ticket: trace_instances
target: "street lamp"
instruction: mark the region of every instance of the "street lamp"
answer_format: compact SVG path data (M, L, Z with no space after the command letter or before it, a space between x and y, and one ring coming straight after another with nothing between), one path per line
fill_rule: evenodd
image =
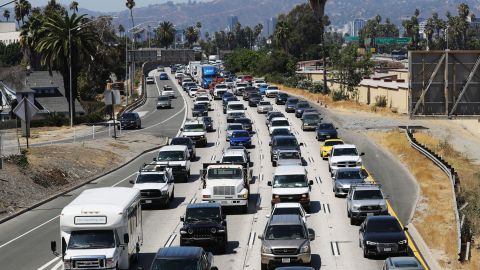
M73 106L75 105L73 101L73 94L72 73L72 54L71 35L71 31L73 30L80 29L80 28L100 20L105 19L110 19L115 18L117 17L109 16L101 16L96 19L79 25L73 28L69 28L68 31L69 53L69 95L70 117L70 127L73 127L73 118L74 120L73 111Z

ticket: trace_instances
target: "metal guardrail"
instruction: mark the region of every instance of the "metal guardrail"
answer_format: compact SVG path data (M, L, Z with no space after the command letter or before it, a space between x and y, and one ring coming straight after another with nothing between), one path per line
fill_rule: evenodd
M118 114L120 116L125 112L131 112L140 107L144 105L147 99L147 92L145 87L141 87L143 88L141 94L141 96L136 100L122 109ZM144 85L142 81L142 86ZM142 80L143 82L143 79Z
M459 188L459 183L460 181L457 173L453 167L441 157L431 150L426 146L421 144L417 141L413 135L412 128L411 130L407 125L406 130L407 139L412 147L417 150L437 165L449 178L452 185L453 191L453 198L455 217L456 221L457 241L457 250L459 257L459 261L468 261L470 258L470 249L471 237L467 235L462 235L463 230L462 229L464 222L465 217L463 214L461 220L459 216L459 212L466 206L458 207L458 199L456 195Z

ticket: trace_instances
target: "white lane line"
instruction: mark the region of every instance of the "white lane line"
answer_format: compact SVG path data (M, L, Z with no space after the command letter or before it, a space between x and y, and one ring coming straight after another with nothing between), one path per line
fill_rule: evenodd
M330 208L328 203L324 203L323 206L323 210L325 214L329 214L331 213Z
M248 246L252 246L254 245L255 237L256 233L255 232L251 232L249 237Z
M63 265L63 261L59 261L56 265L51 268L51 270L60 270L64 269Z
M315 176L316 183L319 184L319 181L317 176Z
M337 241L331 241L330 243L332 254L335 256L340 256L339 246Z
M60 257L56 257L39 268L36 270L43 270L45 269L50 265L56 262L61 259Z
M171 234L169 238L165 244L164 247L170 247L176 237L176 234L174 233L172 234Z
M0 244L0 249L23 237L24 236L36 230L45 225L58 218L61 215L58 215L41 224L22 234L16 237L1 245ZM119 184L129 178L136 174L136 172L119 181L113 185L111 186L113 187L117 186Z
M192 198L189 203L190 204L194 204L196 201L196 197L192 197Z
M159 87L158 84L157 80L155 75L153 75L155 83L159 96L161 95L161 92ZM146 89L145 90L146 92Z

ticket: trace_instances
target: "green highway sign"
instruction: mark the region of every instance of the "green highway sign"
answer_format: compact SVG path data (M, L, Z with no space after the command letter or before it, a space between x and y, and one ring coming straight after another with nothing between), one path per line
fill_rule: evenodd
M407 45L412 43L412 38L409 37L395 38L379 37L381 38L376 38L374 39L374 43L377 45Z

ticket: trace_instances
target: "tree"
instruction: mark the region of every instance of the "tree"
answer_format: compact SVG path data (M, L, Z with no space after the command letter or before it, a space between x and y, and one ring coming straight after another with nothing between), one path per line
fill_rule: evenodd
M167 21L163 21L165 22L160 23L159 27L156 29L156 33L158 44L159 42L160 47L164 47L166 48L172 44L174 42L175 38L175 30L174 26L171 22Z
M67 12L67 11L63 6L56 2L56 0L50 0L47 4L44 9L44 13L45 17L50 17L54 16L55 13L63 14Z
M35 50L41 54L41 63L50 70L59 70L63 77L64 85L65 90L69 89L72 93L72 105L77 97L77 77L80 67L91 62L100 40L94 31L92 27L79 27L87 20L84 15L78 16L75 13L70 16L66 13L64 14L54 13L52 17L47 17L41 29L44 34L35 46ZM72 89L70 87L69 67L72 71ZM75 118L75 106L70 109ZM70 98L67 93L66 97L70 105ZM69 40L69 30L71 38Z
M7 20L8 23L10 16L10 11L7 9L5 9L3 13L3 17Z
M78 8L79 4L77 1L72 1L69 7L69 9L73 11L73 13L77 13L78 12Z
M198 41L199 36L198 31L194 26L189 26L184 30L184 34L187 41L187 45L191 48L194 43Z
M127 0L126 2L126 6L130 11L130 15L132 23L132 27L136 26L135 25L133 15L133 9L135 6L135 1L133 0Z
M24 18L29 15L32 7L29 1L25 0L18 0L20 1L16 2L14 9L15 17L16 21L20 26L19 22L21 21L23 25L24 21Z
M200 40L201 38L201 32L202 24L199 20L198 22L196 22L195 26L198 32Z
M276 28L275 33L275 37L279 44L281 44L285 52L288 52L288 42L290 35L290 27L288 23L285 21L283 20L278 22Z
M255 25L254 30L254 39L258 44L258 39L263 29L263 25L259 23L260 24Z
M118 27L118 31L120 35L121 38L122 36L122 34L124 34L126 30L125 29L123 25L121 24L119 24Z

